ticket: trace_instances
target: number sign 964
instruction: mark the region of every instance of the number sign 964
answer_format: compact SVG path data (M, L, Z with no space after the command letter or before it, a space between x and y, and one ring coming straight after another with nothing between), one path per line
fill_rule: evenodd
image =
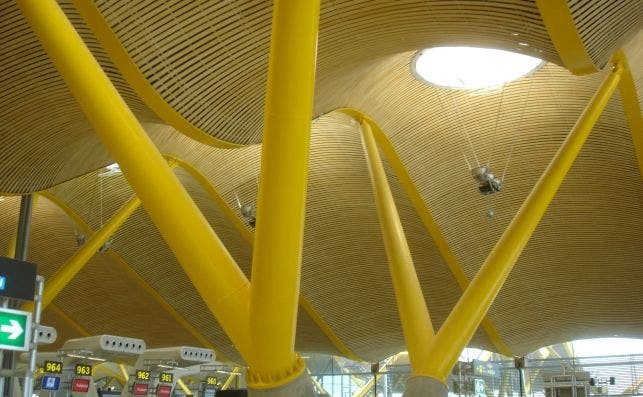
M54 373L58 374L62 373L62 364L61 362L53 361L45 361L44 364L44 372L49 373Z

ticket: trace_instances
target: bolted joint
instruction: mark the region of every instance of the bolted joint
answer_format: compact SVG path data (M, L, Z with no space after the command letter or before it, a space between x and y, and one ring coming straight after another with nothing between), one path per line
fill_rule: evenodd
M260 372L253 369L250 365L247 369L247 381L248 385L251 389L262 390L276 388L280 386L288 384L298 378L305 370L306 366L304 361L297 353L296 359L290 367L272 371L264 371Z

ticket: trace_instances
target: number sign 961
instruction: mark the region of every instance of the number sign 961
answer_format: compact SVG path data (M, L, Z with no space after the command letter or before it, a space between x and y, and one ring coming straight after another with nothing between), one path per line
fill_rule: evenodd
M172 373L168 373L162 372L160 375L160 382L167 383L172 383L173 381L173 375Z

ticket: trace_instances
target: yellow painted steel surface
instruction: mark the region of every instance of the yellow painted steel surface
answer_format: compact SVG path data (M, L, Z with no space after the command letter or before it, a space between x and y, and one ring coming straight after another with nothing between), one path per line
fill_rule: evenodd
M430 344L434 336L434 332L429 313L415 269L410 251L380 157L376 143L368 121L361 120L362 136L365 154L373 187L378 216L387 256L403 331L413 374L424 374Z
M536 0L541 16L551 39L565 67L575 74L582 75L596 72L597 69L587 52L584 44L577 30L573 17L566 0Z
M196 288L244 357L250 357L250 345L248 315L249 283L165 161L96 61L55 1L20 0L18 4L97 133L117 162L157 227L166 240Z
M344 108L339 110L359 120L366 120L371 129L374 138L379 148L395 172L407 195L413 204L425 227L436 245L443 259L449 268L459 286L463 291L469 286L469 281L458 260L449 245L427 205L412 180L412 179L398 155L394 147L377 123L365 114L357 109ZM488 337L500 353L508 357L514 356L501 338L491 320L486 315L481 324Z
M234 380L234 379L239 377L241 372L241 367L237 366L235 366L221 388L221 390L227 390L230 386Z
M429 366L424 374L445 382L461 351L467 344L489 308L555 195L612 94L617 87L623 70L622 65L617 64L601 85L539 180L505 231L488 256L478 273L460 299L434 338L427 356L431 358Z
M248 372L248 384L254 388L274 387L286 383L300 375L306 366L294 351L294 345L300 278L309 148L313 98L319 9L319 1L274 1L271 47L269 62L262 149L261 168L253 258L250 326L252 331L253 354Z
M42 308L45 309L74 277L87 263L129 217L140 205L140 201L138 197L132 197L116 214L109 219L107 223L82 245L76 252L45 285L42 301ZM22 310L32 311L34 302L28 302L22 305Z
M218 349L193 325L170 304L165 298L142 277L141 277L123 257L112 249L106 251L113 261L137 284L140 289L144 291L179 324L191 335L205 347L213 349L222 361L227 361L227 357ZM95 233L89 225L69 206L57 197L48 192L42 192L43 196L64 211L66 215L74 221L78 228L87 235L91 235ZM77 324L77 322L64 313L52 302L48 307L57 310L57 315L62 316L77 330L83 335L89 335L89 333ZM173 169L180 162L173 158L169 158L168 163Z
M177 382L176 382L186 395L192 395L192 393L190 389L186 386L182 379L178 379Z
M110 53L112 59L128 82L149 107L153 110L165 121L190 137L208 145L227 148L239 147L239 145L216 139L192 124L168 104L143 75L138 67L130 57L125 49L113 33L93 1L79 0L73 0L74 5L81 15L86 21L102 44Z
M165 157L174 161L182 168L186 170L201 186L207 192L209 196L223 212L236 229L249 244L254 245L254 235L247 226L231 208L204 174L191 164L173 155L165 154ZM324 334L345 357L358 361L364 361L356 355L339 337L332 328L321 316L306 297L300 293L299 298L299 306L303 309L318 326Z
M626 57L623 51L619 51L614 55L614 60L621 63L623 69L623 73L619 85L619 89L621 94L621 98L631 133L632 139L638 162L640 175L643 180L643 118L641 115L641 109L635 83Z

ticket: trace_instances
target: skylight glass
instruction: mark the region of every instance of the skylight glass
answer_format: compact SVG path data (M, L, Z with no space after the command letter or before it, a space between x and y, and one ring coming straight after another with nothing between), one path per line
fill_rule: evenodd
M544 62L540 59L525 55L501 50L470 47L436 47L419 51L412 63L412 69L415 75L421 80L432 85L444 88L471 90L490 88L496 87L508 82L516 80L537 70Z

